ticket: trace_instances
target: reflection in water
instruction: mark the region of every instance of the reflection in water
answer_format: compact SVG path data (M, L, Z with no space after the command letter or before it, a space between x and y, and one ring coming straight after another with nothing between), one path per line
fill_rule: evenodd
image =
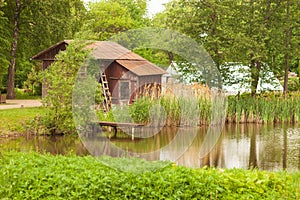
M285 126L283 129L283 140L282 155L282 165L283 169L286 169L287 167L287 147L288 149L287 144L287 139L288 141L287 134L288 132Z
M41 136L37 137L33 136L28 137L8 138L4 138L0 139L0 151L4 150L8 151L13 150L25 152L34 151L41 153L59 154L66 155L70 154L83 155L89 155L88 151L85 148L81 142L78 137L72 136L45 136Z
M250 149L249 168L257 168L258 166L257 159L257 155L256 138L257 133L258 132L254 131L249 134L251 134L250 139Z
M90 154L98 156L105 154L116 157L125 156L138 156L150 160L175 160L178 165L194 167L212 166L223 168L242 168L247 169L253 167L264 170L278 170L282 169L293 170L300 170L300 127L289 127L285 125L280 126L251 124L241 124L239 125L226 125L221 136L216 144L210 147L210 151L205 154L200 153L205 145L208 127L190 128L164 128L157 134L151 136L153 130L145 128L136 130L135 134L136 138L132 140L130 135L118 133L117 138L108 138L108 133L104 133L91 137L86 137L84 143L88 147L89 153L85 148L81 141L78 137L71 136L51 137L25 137L10 139L0 139L0 150L10 150L27 151L48 152L52 154L67 154L74 153L78 155L86 155Z

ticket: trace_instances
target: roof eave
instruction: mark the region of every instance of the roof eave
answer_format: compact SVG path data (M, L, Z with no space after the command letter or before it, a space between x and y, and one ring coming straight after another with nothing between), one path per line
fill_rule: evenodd
M42 51L35 55L30 59L35 60L41 60L39 57L47 52L48 52L60 45L65 43L66 44L68 45L69 44L73 41L71 40L65 40L61 41L50 47Z

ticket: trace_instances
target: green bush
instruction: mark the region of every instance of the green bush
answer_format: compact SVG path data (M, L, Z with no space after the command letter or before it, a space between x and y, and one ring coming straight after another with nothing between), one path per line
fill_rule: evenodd
M48 87L46 96L43 100L43 104L46 110L45 115L41 118L40 122L46 132L53 134L66 134L75 132L75 126L73 121L72 108L72 95L78 71L83 64L88 55L89 51L83 49L86 43L75 41L71 44L68 47L65 51L61 51L56 57L56 61L43 72L42 76L46 81ZM81 90L84 92L86 90Z
M15 88L15 98L18 99L38 99L42 97L38 95L35 95L31 92L25 92L25 91L21 89Z
M298 77L293 77L295 78L289 78L288 87L288 91L299 91L300 89L300 82Z
M106 166L93 157L62 156L42 155L35 153L26 153L6 152L1 154L0 167L0 198L3 199L299 199L300 191L300 173L274 172L269 172L254 170L245 170L237 169L225 170L205 168L201 169L193 169L169 165L159 170L141 173L129 172L122 172ZM123 167L127 165L130 160L122 158L120 159L105 158ZM135 165L142 165L149 168L156 163L147 162L139 159L134 159Z

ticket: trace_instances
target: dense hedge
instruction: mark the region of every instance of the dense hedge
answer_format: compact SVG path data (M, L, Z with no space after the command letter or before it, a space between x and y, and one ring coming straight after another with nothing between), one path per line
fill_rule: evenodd
M299 188L300 172L291 174L284 172L265 172L255 170L251 171L236 169L231 170L207 169L193 169L182 167L177 167L170 165L162 169L143 173L123 172L109 168L97 161L97 159L92 157L62 156L42 155L35 153L20 153L13 152L9 153L2 153L0 163L0 198L15 199L299 199L300 192ZM121 166L126 164L123 159L116 160L112 159ZM154 164L141 161L141 165L150 166Z

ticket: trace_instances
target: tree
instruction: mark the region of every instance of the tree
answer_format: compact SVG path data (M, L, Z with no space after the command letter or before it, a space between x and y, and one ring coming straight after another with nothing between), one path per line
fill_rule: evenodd
M147 10L147 0L110 0L111 2L115 2L119 4L127 9L129 13L131 18L135 21L136 26L141 27L149 25L149 20L146 16Z
M225 61L224 57L226 53L226 47L230 41L229 34L227 33L230 29L225 30L228 27L224 27L226 19L231 13L230 9L230 5L227 5L225 0L221 2L212 0L201 1L189 0L188 1L182 0L175 0L166 5L166 10L162 13L157 15L154 19L154 24L173 29L188 35L194 39L200 44L209 52L218 68Z
M46 115L41 118L38 124L42 126L44 130L42 130L48 134L66 134L73 133L77 130L80 133L84 132L85 133L96 125L98 125L98 119L94 112L94 108L92 105L99 104L103 101L102 92L102 86L98 83L99 77L99 61L91 57L90 54L91 49L84 48L91 43L79 40L75 40L68 45L66 50L56 55L56 61L51 65L42 73L42 77L48 87L46 96L43 100L43 104L45 107Z
M35 0L16 0L14 1L7 1L7 4L3 8L4 15L8 20L8 24L7 28L11 30L13 34L10 39L11 43L11 54L8 56L10 61L8 76L8 98L14 98L14 89L15 85L23 85L23 82L26 80L28 72L31 70L32 66L30 59L33 55L53 44L68 37L72 37L74 33L73 31L77 31L81 25L76 17L81 15L85 9L82 2L79 0L65 0L57 1L47 0L43 1Z
M86 20L84 21L84 25L81 30L77 35L77 37L86 39L101 40L106 40L114 35L127 30L144 26L146 20L143 16L145 15L146 11L146 0L140 0L136 1L132 0L109 0L105 1L94 2L89 4L89 10L87 14Z
M7 30L8 20L6 16L3 14L5 14L2 10L2 9L5 5L6 4L4 0L0 0L0 90L2 89L3 85L3 76L7 71L7 67L9 63L8 56L9 48L9 41L10 35L8 31Z
M248 1L245 0L240 2L242 3L236 6L236 13L235 17L237 17L241 20L241 24L236 24L235 29L235 34L240 36L238 42L235 43L234 48L237 48L238 55L241 62L249 65L251 72L251 92L252 96L255 95L258 84L259 79L259 75L263 66L263 62L267 62L267 49L266 47L268 40L269 35L268 34L270 19L270 2L262 0L263 1L256 1L252 0Z
M204 1L188 0L189 1L181 0L175 0L167 4L164 12L157 15L154 19L154 24L164 27L176 30L191 37L204 47L211 56L220 72L224 77L226 74L224 68L220 68L226 61L230 60L231 53L229 47L232 46L233 39L230 37L233 35L232 30L227 28L228 22L227 22L232 14L232 1L222 1L208 0ZM180 65L178 70L194 74L192 64L190 70L185 67L188 65ZM202 82L199 78L197 82ZM174 58L178 59L178 57L174 56Z
M8 80L7 95L7 99L13 99L15 98L15 94L14 90L15 82L14 83L15 78L15 74L16 58L17 47L19 36L19 23L21 8L21 0L15 0L15 4L16 4L15 8L14 17L13 36L13 38L11 46L10 61L8 71Z
M127 10L119 4L115 2L99 1L101 2L90 3L89 6L90 10L87 14L87 19L84 24L81 30L77 35L77 37L88 39L101 40L105 40L110 37L114 34L127 30L133 27L133 20Z
M226 0L222 1L212 0L199 1L195 0L174 0L167 4L166 9L163 13L158 14L154 19L154 23L164 27L174 29L188 35L204 46L205 49L209 52L223 76L227 74L225 67L218 67L226 63L233 62L250 66L251 76L251 94L255 94L262 68L267 65L277 74L281 76L285 73L285 92L287 89L287 75L291 66L299 56L299 1L293 0L274 0L276 1L264 0L255 1L253 0L242 0L234 1Z
M299 58L300 50L299 46L300 40L299 32L300 28L299 13L300 15L300 5L299 1L293 0L281 0L279 6L279 12L275 14L277 18L280 19L274 28L274 35L277 35L276 40L277 45L276 52L276 64L280 66L280 70L284 77L284 93L286 94L288 90L288 74L293 64L296 65Z

